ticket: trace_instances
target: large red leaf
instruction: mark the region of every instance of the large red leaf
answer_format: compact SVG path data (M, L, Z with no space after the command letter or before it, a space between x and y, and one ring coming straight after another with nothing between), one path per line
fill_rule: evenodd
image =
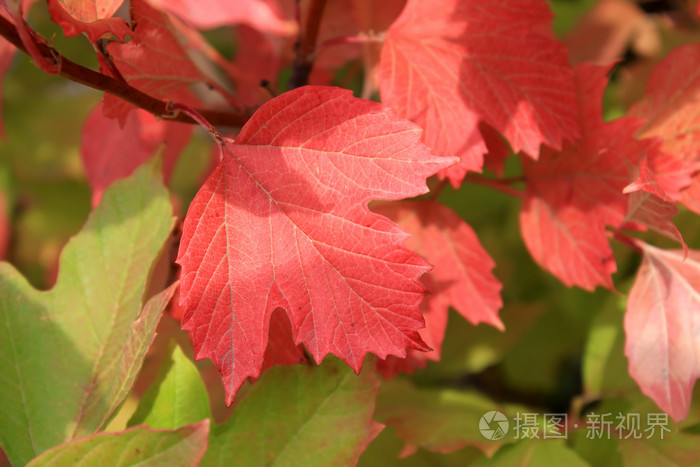
M460 184L467 170L480 171L487 150L478 128L479 121L484 121L505 135L515 152L522 150L536 158L542 142L559 149L563 140L576 138L579 133L576 117L575 96L572 75L564 47L544 33L551 19L551 13L545 0L509 0L494 2L479 0L410 0L400 16L388 31L381 58L380 73L380 89L383 101L399 115L410 119L424 128L424 141L438 154L462 157L462 163L443 173L456 186Z
M246 24L261 31L277 34L291 36L297 31L297 25L293 20L292 2L283 0L147 0L155 7L173 14L197 28L206 29L235 24Z
M417 331L424 325L419 307L424 288L416 281L430 267L417 255L401 245L407 234L386 218L368 210L367 203L374 199L397 199L427 192L424 178L456 161L430 155L428 149L420 143L420 129L411 123L396 118L385 105L351 97L351 91L322 87L304 87L284 94L261 107L242 130L235 142L227 144L223 159L196 196L185 219L178 262L182 267L181 303L186 309L182 322L192 337L197 359L211 358L222 374L229 405L246 377L259 375L268 337L269 317L276 308L283 307L289 318L296 343L303 343L316 361L333 352L359 372L366 353L405 356L407 348L426 349Z
M113 16L124 0L95 0L88 2L81 0L48 0L48 7L52 20L62 28L66 37L71 37L84 32L91 42L114 35L122 41L131 31L125 19Z
M634 135L640 123L632 118L623 118L607 123L602 121L602 96L607 81L605 77L606 69L590 65L580 65L576 70L580 124L584 136L576 143L568 144L559 152L544 147L538 162L523 158L525 176L527 180L527 192L520 215L522 237L534 259L568 286L576 285L590 291L599 285L613 289L612 274L617 270L606 232L606 226L619 227L623 221L628 207L628 197L621 192L630 180L632 170L643 155L655 149L654 142L649 140L637 141Z
M642 242L637 242L644 254L642 263L629 296L625 321L626 340L625 353L629 360L629 371L644 393L651 398L677 422L687 417L690 406L693 386L700 375L700 338L697 331L700 327L700 251L690 250L686 259L683 250L662 250Z
M179 41L180 36L172 24L168 16L150 7L145 0L131 0L131 18L136 27L130 42L124 44L113 42L108 45L107 49L116 67L129 84L146 93L158 98L188 103L196 102L189 89L193 84L209 80L193 62ZM110 94L106 94L104 98L105 115L112 118L118 118L123 126L128 112L133 109L132 105Z
M689 208L700 213L700 175L695 175L700 169L700 74L697 67L700 62L700 44L691 44L674 49L664 60L655 67L649 79L646 91L646 99L630 110L630 115L646 119L645 125L639 129L638 137L660 137L663 141L663 153L650 155L649 159L642 168L639 178L634 186L662 197L683 202Z
M423 366L427 359L438 361L447 322L448 312L450 305L474 325L484 322L503 330L503 325L498 315L502 302L500 295L501 285L491 272L495 264L481 245L473 229L449 208L433 201L388 203L373 210L390 218L412 235L404 244L435 266L422 280L431 294L422 304L427 328L420 330L421 337L433 350L427 353L410 350L405 363L394 366L405 370ZM392 357L383 365L379 365L385 374L391 374Z
M165 143L166 147L163 159L163 169L164 179L167 184L179 155L189 141L193 129L191 125L160 120L144 110L136 109L128 113L122 128L117 120L104 117L101 102L93 110L87 118L82 134L81 154L89 183L93 191L93 205L98 204L104 189L117 180L128 176L145 161L150 158L161 144Z

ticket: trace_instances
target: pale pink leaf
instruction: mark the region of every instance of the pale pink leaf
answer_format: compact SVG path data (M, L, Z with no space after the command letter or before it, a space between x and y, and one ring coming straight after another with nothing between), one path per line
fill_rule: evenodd
M686 259L682 250L662 250L642 242L636 242L643 251L643 260L628 299L625 323L626 340L625 353L629 361L629 371L644 393L653 399L659 407L677 421L686 418L690 407L693 387L700 373L700 251L690 250Z

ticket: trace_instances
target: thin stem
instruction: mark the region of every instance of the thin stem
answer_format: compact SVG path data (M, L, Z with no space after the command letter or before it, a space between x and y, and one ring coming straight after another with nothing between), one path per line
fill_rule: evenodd
M313 66L313 58L324 9L326 4L326 0L310 0L305 22L304 27L300 28L300 32L298 40L295 45L296 53L296 57L293 66L292 75L289 81L289 86L291 90L308 84L308 80Z
M490 187L502 192L502 193L519 198L524 198L524 191L513 188L508 184L515 183L515 177L511 179L491 179L476 173L469 173L464 177L464 182L468 182L482 185ZM516 180L520 182L524 180Z
M60 64L59 75L94 89L110 93L160 118L168 118L173 121L193 124L198 123L185 113L179 113L173 117L167 102L157 99L112 77L92 70L67 59L45 44L36 43L39 53L43 56ZM235 113L212 110L196 110L211 124L218 125L239 127L244 125L251 116L248 112ZM6 39L23 52L28 53L14 25L4 17L0 16L0 35Z

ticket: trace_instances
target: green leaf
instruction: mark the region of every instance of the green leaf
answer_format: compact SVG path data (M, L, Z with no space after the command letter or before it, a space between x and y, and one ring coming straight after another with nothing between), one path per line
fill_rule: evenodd
M192 361L185 356L177 344L173 344L171 352L161 366L157 379L142 396L136 411L129 421L127 426L134 426L140 424L146 424L153 428L162 429L174 429L197 422L210 416L207 392L200 375Z
M646 440L647 434L641 439L628 438L619 442L619 446L625 465L635 466L642 465L676 466L681 467L696 466L700 465L700 438L696 435L665 433L662 440L657 429L654 436Z
M608 395L621 395L631 392L638 393L637 384L629 377L627 360L624 354L625 335L623 326L624 306L617 298L613 298L598 312L591 326L583 357L583 380L586 396L591 399Z
M148 427L138 427L116 433L101 433L76 440L49 450L29 463L28 467L52 466L50 467L109 466L119 467L151 465L166 465L170 467L189 467L198 464L205 452L209 430L209 419L172 431L161 431L153 430Z
M66 245L60 261L59 276L55 287L47 292L35 290L10 264L0 264L0 418L0 442L13 464L22 465L44 451L65 441L91 434L99 428L121 402L132 385L161 313L174 291L172 287L150 300L142 310L142 297L151 266L172 227L171 208L169 197L155 168L147 166L107 190L101 203L90 216L81 232Z
M452 310L450 314L444 342L442 348L442 359L438 362L431 362L424 370L417 371L416 378L423 383L430 383L459 378L467 374L478 373L490 366L498 363L503 357L527 332L529 328L537 318L541 309L536 307L515 305L504 308L500 315L507 331L503 332L491 326L484 324L474 326Z
M471 465L478 459L484 457L484 453L477 448L469 447L450 453L436 453L422 449L407 457L400 455L405 443L394 433L393 427L386 427L362 454L358 463L359 467L389 466L398 467L461 467Z
M506 441L512 440L512 430L501 440L494 440L483 435L480 429L481 418L490 412L496 411L506 416L512 428L512 422L517 412L531 412L523 407L499 404L476 392L449 390L421 389L413 387L407 381L393 381L383 385L377 404L375 418L380 422L395 428L397 435L407 443L404 454L412 452L418 446L436 452L451 452L466 446L475 446L490 456Z
M474 464L475 466L504 467L520 466L537 467L565 466L570 467L585 467L589 465L579 457L576 453L566 446L564 440L542 439L533 439L519 442L513 445L507 446L497 452L495 456L491 459L481 461Z
M360 375L356 375L337 358L327 357L321 366L300 365L288 367L274 367L266 371L239 405L226 423L214 429L209 448L201 466L257 465L353 465L381 427L372 421L379 384L373 366L367 364Z

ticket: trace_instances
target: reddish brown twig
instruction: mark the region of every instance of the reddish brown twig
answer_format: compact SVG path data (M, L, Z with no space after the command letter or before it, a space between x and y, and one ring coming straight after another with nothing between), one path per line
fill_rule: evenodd
M168 109L168 103L155 98L117 79L95 71L78 64L64 57L44 43L35 43L40 54L49 60L60 63L59 74L66 78L89 87L112 94L124 100L161 118L167 118L173 114ZM194 109L212 124L237 127L243 126L252 115L247 112L228 112L204 109ZM24 52L28 52L14 25L7 19L0 17L0 35ZM198 123L185 113L179 113L170 120L192 124Z
M326 0L311 0L307 11L306 20L300 30L299 37L295 45L296 57L293 66L292 75L288 83L291 90L308 84L308 80L312 69L314 52L315 50Z

